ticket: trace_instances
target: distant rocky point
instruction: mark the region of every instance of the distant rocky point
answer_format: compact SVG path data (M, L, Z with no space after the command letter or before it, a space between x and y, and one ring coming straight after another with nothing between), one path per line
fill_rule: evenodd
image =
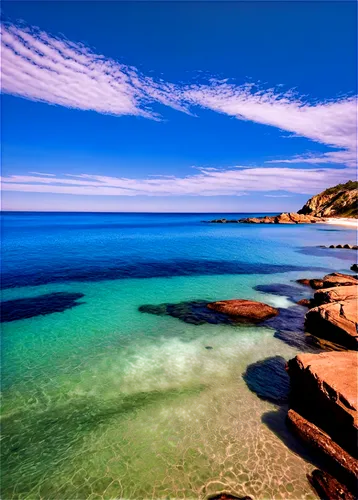
M338 185L330 188L317 195L313 196L298 212L299 214L308 215L312 215L318 217L343 217L358 218L358 181L348 181L347 183Z
M358 181L349 181L345 184L339 184L326 190L310 199L298 212L284 213L274 216L254 217L239 219L229 219L223 218L211 220L210 223L232 223L273 224L289 224L310 223L325 222L325 217L358 218Z

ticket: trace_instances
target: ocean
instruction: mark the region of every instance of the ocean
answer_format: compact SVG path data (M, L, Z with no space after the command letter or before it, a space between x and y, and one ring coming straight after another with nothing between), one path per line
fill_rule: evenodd
M305 309L295 304L299 298L310 297L311 289L295 284L296 278L317 277L332 271L347 272L356 257L354 251L321 249L319 245L356 242L354 229L321 224L301 225L210 224L204 222L224 214L3 213L1 217L2 231L2 497L6 499L164 499L205 498L221 491L257 499L284 499L315 498L305 476L314 468L314 460L286 428L287 392L284 362L302 351L317 351L317 347L306 341L300 328ZM261 325L231 325L205 316L205 302L233 298L255 299L279 308L282 320ZM225 214L226 219L246 217L254 214Z

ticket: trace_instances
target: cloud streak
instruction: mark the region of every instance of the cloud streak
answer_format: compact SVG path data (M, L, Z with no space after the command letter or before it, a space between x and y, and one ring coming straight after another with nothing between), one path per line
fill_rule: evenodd
M183 177L167 177L137 179L122 177L114 177L86 174L77 175L67 174L55 177L28 175L13 175L1 178L3 191L9 191L100 196L192 196L226 196L230 195L241 196L252 192L261 193L280 190L291 193L312 194L320 191L329 186L354 178L354 169L299 169L271 167L267 168L260 167L256 168L234 167L225 170L200 168L198 173Z
M34 100L82 110L90 110L105 114L142 116L148 118L159 118L149 107L150 103L157 102L186 112L185 106L180 105L170 84L155 82L152 78L144 76L134 68L119 63L103 56L95 54L82 44L76 44L63 39L56 38L34 28L21 28L15 25L3 23L1 27L2 69L2 92Z
M230 116L237 119L274 127L295 136L303 137L336 150L321 154L313 153L287 158L271 160L271 163L341 164L352 168L357 162L357 102L354 96L323 102L308 102L291 91L283 93L273 89L259 89L252 84L238 86L225 80L210 80L203 84L176 84L148 77L136 69L94 52L83 44L52 36L38 29L7 23L2 23L2 92L32 100L82 110L91 110L102 114L139 116L157 120L161 118L153 106L160 104L190 114L198 107Z

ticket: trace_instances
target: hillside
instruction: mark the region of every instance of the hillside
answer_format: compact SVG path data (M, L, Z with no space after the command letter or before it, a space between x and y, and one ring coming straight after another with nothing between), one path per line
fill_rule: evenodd
M298 211L298 214L309 215L319 217L347 217L358 218L358 181L349 181L345 184L338 184L338 185L327 189L321 193L314 196Z

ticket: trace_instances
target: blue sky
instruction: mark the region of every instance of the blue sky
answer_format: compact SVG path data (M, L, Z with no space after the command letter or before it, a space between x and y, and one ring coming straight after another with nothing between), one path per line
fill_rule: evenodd
M270 211L297 210L309 196L331 185L356 177L356 97L357 91L356 2L33 2L2 2L2 208L10 210L157 211Z

